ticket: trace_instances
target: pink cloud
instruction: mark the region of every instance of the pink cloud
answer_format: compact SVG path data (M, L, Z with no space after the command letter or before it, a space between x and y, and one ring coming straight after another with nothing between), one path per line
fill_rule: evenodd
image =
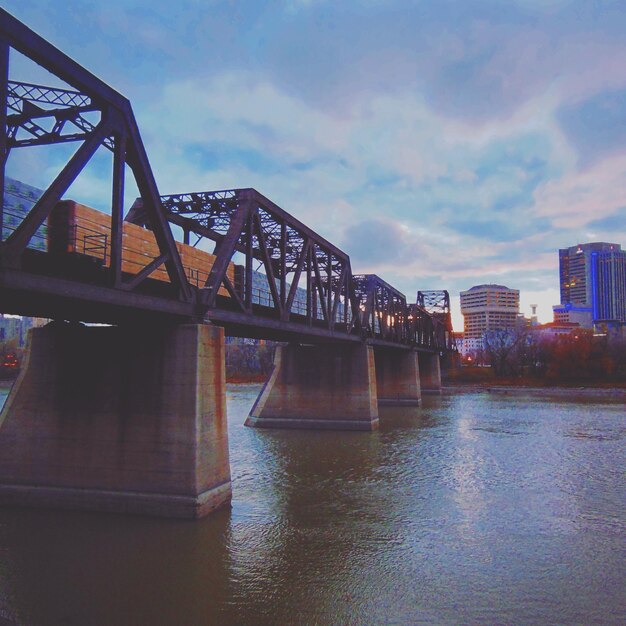
M584 171L572 170L561 178L549 181L539 186L534 195L535 203L534 212L538 215L552 218L554 226L558 228L581 228L591 221L610 215L626 204L626 154L621 154L604 160Z

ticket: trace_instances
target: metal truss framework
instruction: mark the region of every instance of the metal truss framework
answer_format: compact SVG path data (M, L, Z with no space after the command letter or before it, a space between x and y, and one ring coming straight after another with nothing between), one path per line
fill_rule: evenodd
M16 229L0 245L0 268L20 269L23 265L23 257L30 239L101 145L113 152L111 259L110 286L123 291L133 291L158 267L164 263L178 299L191 302L193 295L186 278L171 231L164 217L157 188L129 101L6 12L0 8L0 192L4 192L6 162L12 149L81 141L80 146ZM123 276L121 268L124 182L126 164L130 167L145 205L147 219L158 243L160 254L133 276ZM72 89L54 88L9 80L10 49L18 51L69 85ZM0 203L0 235L2 231L4 203Z
M375 274L357 275L354 278L355 291L359 306L362 329L365 335L371 337L393 342L406 343L409 337L407 323L408 319L406 297Z
M259 309L253 297L253 275L255 262L263 268L266 277L270 303L276 317L283 322L296 321L325 328L331 332L353 333L359 318L355 313L350 262L347 255L254 189L239 189L163 196L161 201L169 221L183 229L185 242L189 243L190 233L215 242L215 260L201 294L200 303L205 312L218 306L218 291L223 286L232 298L230 303L238 313L255 314ZM227 275L227 270L235 252L243 253L245 260L242 272L237 272L234 285ZM144 224L143 202L138 198L126 219L139 224ZM294 311L294 303L301 282L306 293L306 305L304 311Z
M446 350L452 349L448 344L446 330L444 324L439 320L431 315L422 307L416 304L409 304L408 321L409 333L415 345L442 352Z
M57 315L79 302L85 321L102 321L99 308L109 305L110 322L125 307L145 315L155 311L180 319L208 319L229 328L260 329L258 335L279 337L360 341L435 351L448 350L445 322L437 312L430 313L425 299L421 305L407 305L405 296L375 275L352 276L349 257L254 189L244 189L160 196L129 101L6 12L0 8L0 192L4 191L6 163L11 150L80 141L79 147L19 225L3 240L3 202L0 202L0 293L4 300L22 298L19 305L26 309L24 298L43 300L62 290L63 295L47 316ZM30 240L98 149L103 146L113 154L113 172L111 180L111 266L102 268L95 279L76 281L66 264L37 276L32 254L45 256L44 265L55 266L51 254L26 249ZM123 203L126 165L131 170L141 194L125 218L153 230L160 253L134 275L122 270ZM214 241L216 258L205 283L194 288L188 281L169 222L183 229L186 244L191 234ZM70 88L49 87L9 79L10 51L14 49L50 72ZM262 304L253 295L254 268L262 268L266 278L268 297ZM165 290L149 278L164 263L170 280ZM244 259L231 281L228 271L234 255L240 253Z
M427 310L423 304L407 304L403 294L376 275L356 275L353 280L361 314L361 324L363 335L387 342L406 344L436 351L455 350L454 346L449 343L446 322L444 318ZM449 297L448 299L448 315L449 313Z
M417 306L420 307L430 315L432 319L437 321L439 325L443 327L445 334L444 344L447 350L456 351L456 343L453 336L453 332L449 294L447 290L421 290L417 292Z
M349 257L254 189L240 189L189 193L160 197L169 221L183 229L185 242L189 243L191 234L215 241L215 261L204 288L202 302L211 319L211 309L226 307L226 300L219 301L218 292L221 286L227 290L236 311L231 316L221 310L220 319L235 319L239 313L262 315L261 307L255 305L252 293L253 262L258 261L265 271L273 314L282 321L300 320L311 326L323 327L331 332L339 332L387 344L399 344L440 351L446 349L445 330L439 320L435 320L423 307L408 305L403 294L376 275L352 275ZM246 256L243 276L233 284L227 275L227 269L236 251ZM293 311L294 300L303 275L305 275L306 307L304 315ZM138 224L144 224L142 200L138 199L126 218Z

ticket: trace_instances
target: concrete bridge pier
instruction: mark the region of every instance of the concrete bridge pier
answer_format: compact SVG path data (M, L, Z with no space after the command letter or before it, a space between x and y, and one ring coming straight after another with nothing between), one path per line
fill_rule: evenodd
M0 415L0 504L134 513L187 518L200 517L231 500L231 489L226 421L223 329L207 325L155 326L150 328L92 327L54 323L31 331L27 358Z
M376 379L373 348L365 344L333 344L309 345L287 344L276 348L274 369L246 420L246 425L257 427L328 429L373 431L379 426L376 387Z
M419 362L421 389L423 394L432 394L437 395L441 394L441 378L440 357L438 353L419 352Z
M401 350L376 347L375 352L376 382L379 407L386 406L419 406L421 398L420 371L417 350Z

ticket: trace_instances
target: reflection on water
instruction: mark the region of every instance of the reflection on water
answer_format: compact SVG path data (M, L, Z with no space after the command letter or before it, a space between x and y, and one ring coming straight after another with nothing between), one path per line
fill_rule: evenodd
M623 557L625 546L624 478L626 429L624 403L517 395L471 394L425 398L420 409L385 410L377 433L259 430L243 428L243 422L260 386L246 385L229 387L229 429L234 496L232 508L195 522L55 511L0 509L0 619L27 624L205 624L554 623L614 624L626 622Z

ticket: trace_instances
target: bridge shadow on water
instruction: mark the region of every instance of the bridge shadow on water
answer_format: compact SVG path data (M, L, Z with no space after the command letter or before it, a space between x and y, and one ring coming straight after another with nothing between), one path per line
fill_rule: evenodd
M425 407L382 411L380 431L373 433L271 430L243 428L243 422L259 386L245 385L229 390L229 429L233 483L233 506L196 522L90 513L29 509L0 509L0 616L14 623L61 624L113 624L288 623L293 619L331 622L339 615L352 616L354 599L363 595L357 581L364 562L384 546L392 551L403 543L402 516L393 516L383 525L380 518L387 515L390 480L402 485L411 469L401 460L406 451L406 436L416 444L422 429L437 428L441 398L429 398Z

